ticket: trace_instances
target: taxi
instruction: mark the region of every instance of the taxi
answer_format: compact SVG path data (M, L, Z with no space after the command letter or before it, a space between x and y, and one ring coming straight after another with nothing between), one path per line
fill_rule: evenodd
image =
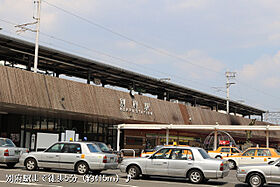
M242 152L236 147L225 146L221 146L215 151L208 151L208 153L210 156L210 157L219 159L223 159L225 157L239 154Z
M280 153L277 152L276 149L272 148L267 148L251 147L253 148L249 148L242 153L235 155L222 158L225 159L229 161L229 165L230 169L233 169L237 167L235 166L245 165L256 164L267 163L271 163L280 158Z

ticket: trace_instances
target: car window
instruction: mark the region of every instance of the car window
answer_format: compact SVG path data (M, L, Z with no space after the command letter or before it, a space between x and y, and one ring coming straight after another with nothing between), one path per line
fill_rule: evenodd
M81 148L80 144L65 144L62 150L62 153L75 153L80 154L81 152Z
M102 152L99 147L98 147L94 144L87 144L87 146L90 152L93 153L98 152Z
M15 144L9 139L0 139L0 147L15 147Z
M152 158L155 159L168 159L170 155L171 151L171 149L169 148L164 148L162 149L161 149L157 152L153 154Z
M230 148L223 148L222 147L221 152L224 152L229 153L230 152Z
M257 152L257 156L271 156L271 154L269 150L270 149L258 149Z
M203 149L198 149L198 150L203 158L206 159L210 158L209 154Z
M170 159L175 160L193 160L193 155L191 150L185 149L173 149L173 151L172 151Z
M64 146L64 143L59 143L55 144L45 151L46 152L52 152L61 153Z
M255 153L256 149L252 149L248 150L244 153L243 152L242 156L255 156Z
M239 153L239 151L235 148L231 148L231 152L234 153Z
M96 145L100 148L102 152L109 152L110 150L107 145L101 142L95 142Z

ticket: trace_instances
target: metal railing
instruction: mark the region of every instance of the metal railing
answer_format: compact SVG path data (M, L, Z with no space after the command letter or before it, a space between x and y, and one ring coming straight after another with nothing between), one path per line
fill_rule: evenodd
M134 149L121 149L120 152L122 153L123 152L124 154L125 151L129 151L133 152L133 156L134 158L136 154Z

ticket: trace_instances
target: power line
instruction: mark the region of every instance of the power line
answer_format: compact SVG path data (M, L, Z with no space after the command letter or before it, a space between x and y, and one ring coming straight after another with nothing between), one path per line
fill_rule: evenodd
M174 77L180 79L189 81L198 83L198 84L208 87L210 86L206 84L204 84L198 81L193 79L191 80L184 77L178 76L179 75L174 75L164 72L160 71L156 69L148 68L142 65L135 63L131 60L129 60L122 58L110 55L110 54L102 52L97 50L91 49L82 45L69 41L63 39L47 34L43 32L39 32L43 35L56 40L61 41L68 44L84 49L85 49L91 52L94 52L101 55L108 57L112 59L115 59L121 62L124 62L128 64L133 64L146 70L147 70L160 73L160 74ZM10 25L14 25L16 24L8 21L2 20L5 21L7 23L12 24ZM180 82L184 84L186 83L182 82ZM49 45L51 45L50 43ZM0 19L1 20L3 19Z
M179 56L173 54L164 50L159 49L140 41L136 40L125 35L115 31L112 29L107 27L88 19L76 14L69 11L65 9L51 3L45 0L41 0L45 3L66 13L84 21L90 24L100 28L106 31L125 39L130 41L141 46L149 49L160 54L174 58L180 61L183 61L194 66L196 66L221 75L221 72L216 71L210 68L197 64L194 63L186 59ZM259 90L259 92L264 94L266 95L270 95L270 96L272 95L265 92ZM258 89L248 86L250 88L254 90L258 90ZM243 81L238 81L238 82L246 85L246 83L241 82ZM275 98L280 99L279 97L273 96Z
M147 48L160 54L174 58L175 58L180 61L183 61L192 65L197 66L201 68L206 69L213 72L217 73L221 73L219 72L214 70L203 66L198 64L193 63L190 61L186 59L179 56L173 54L164 50L159 49L140 41L136 40L118 32L117 32L110 28L104 26L98 23L92 21L88 19L76 14L69 11L63 8L57 6L45 0L42 1L44 2L50 6L54 7L66 13L84 21L90 24L100 28L115 35L130 41L143 47Z
M148 68L139 64L132 62L134 61L124 59L119 57L116 57L111 55L97 50L91 49L82 45L69 41L56 37L53 36L45 33L41 32L41 34L47 37L63 42L68 44L74 46L85 49L89 51L94 52L101 55L108 57L112 59L115 59L128 64L133 64L147 70L152 71L150 70L155 71L161 74L179 78L179 79L186 80L190 81L190 80L183 77L176 75L174 75L159 71L154 69ZM194 80L191 80L192 82L196 82L203 86L209 87L209 85L205 84L202 83ZM11 25L15 25L17 24L1 19L0 20ZM46 44L54 46L53 44L45 42L41 42ZM177 81L184 85L185 83L186 82ZM227 92L223 91L221 91L225 93ZM248 100L247 98L246 100ZM266 108L265 106L264 108Z

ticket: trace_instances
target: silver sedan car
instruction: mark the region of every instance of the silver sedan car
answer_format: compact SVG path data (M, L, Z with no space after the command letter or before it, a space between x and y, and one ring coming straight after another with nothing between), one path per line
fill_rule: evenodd
M142 176L149 175L172 176L180 177L189 178L192 183L200 183L208 181L210 179L214 179L226 177L229 173L229 169L227 161L210 158L210 157L204 149L192 147L170 146L165 146L156 152L148 158L136 158L124 159L120 166L120 170L123 172L127 172L132 178L138 178L141 174Z
M19 161L20 155L23 153L27 153L28 151L28 149L24 148L15 147L17 146L9 139L7 138L0 138L0 163L2 164L6 164L8 168L13 168Z
M236 176L239 181L242 182L247 183L252 187L260 187L264 185L264 184L273 183L278 183L279 186L280 184L280 159L277 159L277 160L270 164L265 163L261 164L247 165L242 165L238 167Z
M42 152L32 152L28 154L23 154L20 159L20 163L25 166L27 170L35 170L39 168L62 169L68 169L76 171L79 174L85 174L91 171L97 174L103 170L110 169L116 169L118 164L117 155L109 153L105 153L97 146L93 143L87 142L58 142Z

